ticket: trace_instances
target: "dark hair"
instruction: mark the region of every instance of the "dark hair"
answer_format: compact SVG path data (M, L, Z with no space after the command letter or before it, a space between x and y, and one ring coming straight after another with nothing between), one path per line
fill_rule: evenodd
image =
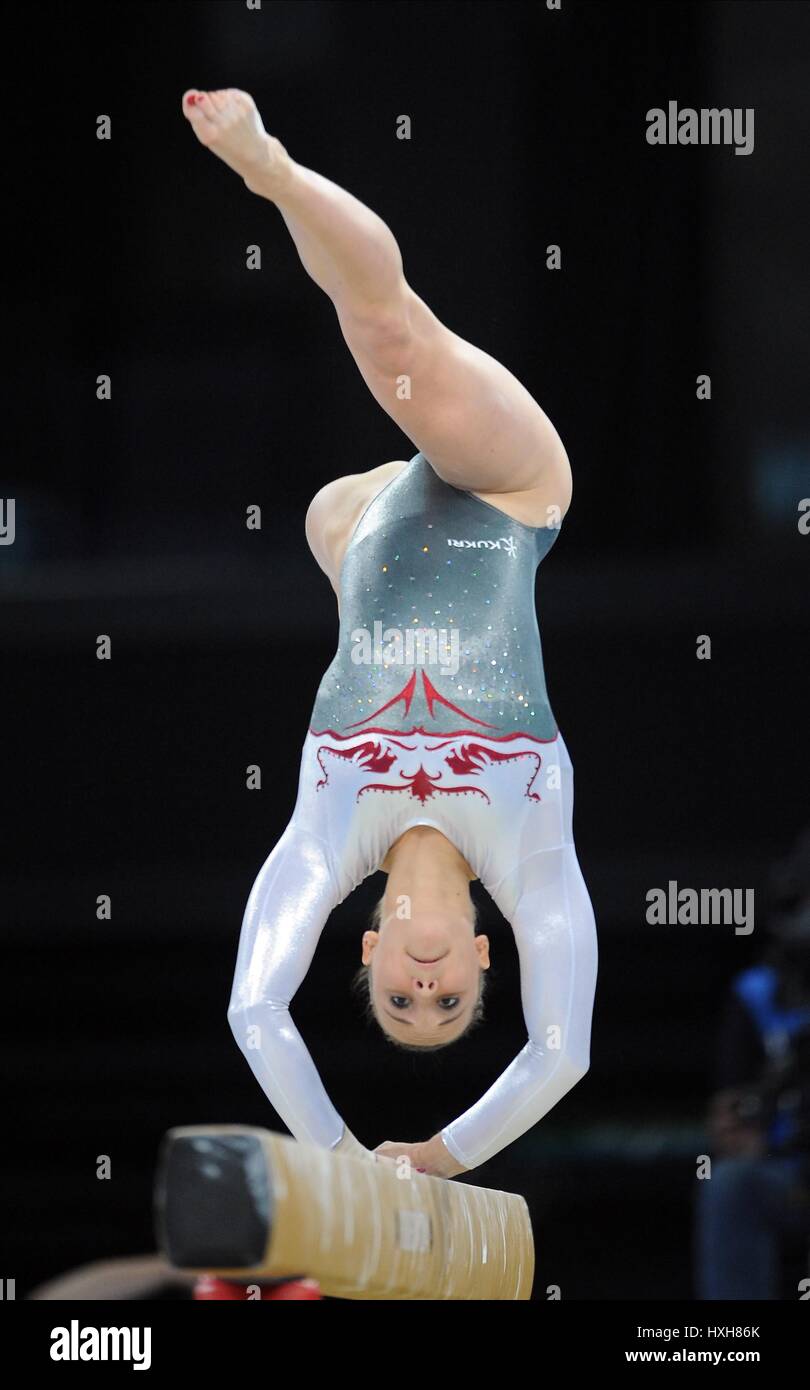
M478 996L468 1023L462 1032L445 1042L423 1045L406 1043L393 1036L381 1027L381 1031L388 1042L401 1050L421 1053L438 1050L460 1040L484 1020L484 998L487 982L487 972L481 969ZM371 966L361 965L351 979L351 990L360 1003L366 1021L379 1024L374 1007L371 989ZM371 915L370 929L380 931L384 899L384 895L375 905ZM473 901L473 926L477 926L478 916L478 909Z

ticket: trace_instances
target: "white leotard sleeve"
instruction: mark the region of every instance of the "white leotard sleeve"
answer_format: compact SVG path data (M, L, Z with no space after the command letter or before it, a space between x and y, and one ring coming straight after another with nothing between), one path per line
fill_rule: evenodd
M591 1023L597 972L597 937L593 910L572 842L531 854L492 893L504 915L511 918L520 963L522 1007L529 1037L525 1047L477 1103L440 1132L444 1142L457 1161L469 1169L481 1165L532 1127L582 1078L589 1068Z
M531 809L518 832L510 801L494 822L488 819L488 802L450 798L446 830L481 871L482 882L513 930L520 962L522 1005L529 1039L522 1051L478 1102L440 1132L446 1146L464 1168L476 1168L523 1134L550 1110L587 1071L597 967L597 938L592 906L578 863L572 837L573 772L561 737L558 751L563 783L558 793L544 788L542 805ZM245 910L229 1012L231 1028L265 1094L295 1137L331 1149L352 1143L353 1138L329 1098L310 1055L289 1014L290 1002L303 981L330 913L381 861L385 851L409 821L388 823L386 816L409 815L392 796L377 805L357 794L368 775L359 756L341 757L325 772L317 757L318 739L306 753L296 813L257 876ZM319 800L318 777L331 788L333 800ZM467 831L459 818L462 805L472 818ZM519 771L516 781L523 799L525 775ZM486 782L495 804L496 781ZM490 873L489 864L502 866L500 875Z
M342 899L325 842L292 820L257 875L245 910L228 1016L232 1031L263 1090L295 1138L328 1148L336 1147L344 1136L344 1123L327 1094L311 1056L289 1013L290 1003L306 975L330 913Z

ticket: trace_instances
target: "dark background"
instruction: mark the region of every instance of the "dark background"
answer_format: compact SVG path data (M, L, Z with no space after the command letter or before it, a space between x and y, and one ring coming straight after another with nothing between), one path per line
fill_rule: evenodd
M159 1137L173 1124L230 1122L279 1126L228 1029L226 1011L243 908L256 873L290 817L309 710L337 640L335 597L305 548L304 509L323 482L416 451L365 391L327 300L304 273L279 214L196 143L179 110L187 86L246 88L294 158L345 186L387 219L399 241L410 283L448 325L501 360L527 385L557 425L574 466L574 506L538 578L538 608L551 701L577 770L576 841L600 927L600 965L590 1074L539 1125L469 1179L526 1195L537 1234L537 1298L558 1283L565 1298L691 1298L690 1222L720 1006L730 977L761 951L766 867L795 835L807 806L807 550L796 507L810 492L806 337L810 7L796 3L615 4L407 3L269 3L252 13L238 0L156 3L17 6L5 23L11 94L4 115L10 294L2 496L16 498L16 542L0 549L4 796L3 860L4 1274L24 1289L80 1262L152 1249L150 1186ZM427 1138L480 1096L525 1041L511 932L484 902L494 961L487 1025L457 1047L423 1057L396 1052L363 1022L348 990L367 916L385 880L375 875L332 918L292 1011L336 1105L363 1143ZM673 98L682 106L755 107L755 151L646 145L646 111ZM758 929L647 926L645 893L674 879L683 886L757 888ZM245 768L262 766L263 791L245 790ZM97 895L112 895L112 922L96 921ZM262 246L262 271L244 268L249 243ZM546 270L546 246L562 246L562 271ZM112 401L96 400L98 374L112 375ZM263 530L244 529L249 505L262 506ZM112 141L95 139L98 114L112 117ZM697 374L710 374L712 400L696 400ZM94 656L99 633L112 637L112 661ZM712 660L695 659L699 634L712 637ZM96 1179L99 1154L111 1155L112 1181ZM411 141L394 138L401 113L412 117Z

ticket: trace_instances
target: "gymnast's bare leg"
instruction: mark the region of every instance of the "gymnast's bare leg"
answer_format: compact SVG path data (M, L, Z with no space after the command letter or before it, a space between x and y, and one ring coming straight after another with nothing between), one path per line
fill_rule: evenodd
M565 512L571 496L570 470L564 447L553 425L532 396L504 366L445 327L407 283L398 244L386 224L355 197L317 173L296 163L277 138L267 134L251 96L230 88L208 93L191 90L183 96L183 112L201 143L241 176L249 190L277 205L309 275L333 301L344 338L371 393L447 483L479 493L513 494L527 524L549 524L549 507ZM404 375L409 378L410 399L397 389Z

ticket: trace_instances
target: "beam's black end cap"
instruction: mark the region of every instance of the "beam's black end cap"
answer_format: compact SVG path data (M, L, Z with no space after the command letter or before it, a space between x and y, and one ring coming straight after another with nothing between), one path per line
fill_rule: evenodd
M155 1213L159 1248L174 1267L194 1269L235 1269L260 1265L271 1235L273 1202L267 1161L260 1139L254 1134L178 1133L170 1131L163 1140L158 1162L155 1195Z

